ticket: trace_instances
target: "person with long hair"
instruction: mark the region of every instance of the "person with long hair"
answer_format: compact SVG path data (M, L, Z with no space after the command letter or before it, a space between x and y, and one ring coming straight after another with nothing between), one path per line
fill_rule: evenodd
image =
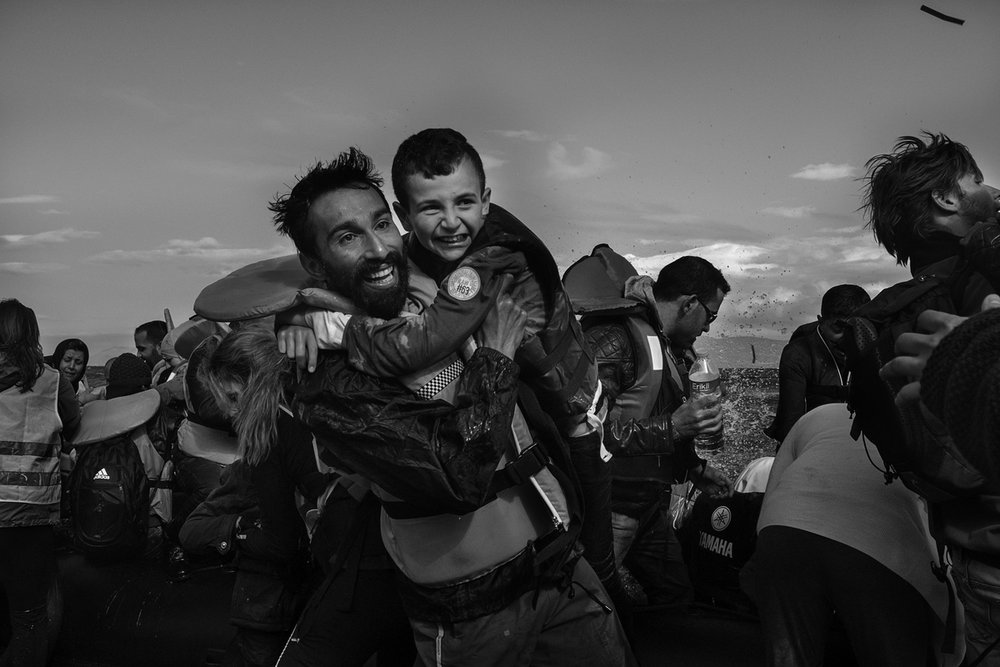
M50 647L47 595L55 581L54 526L60 522L61 486L59 464L63 436L71 436L79 425L79 406L69 381L58 371L45 365L40 343L38 323L34 311L13 298L0 301L0 438L8 449L0 460L0 585L6 595L12 630L11 640L0 658L0 665L42 666L47 663Z
M294 363L278 352L273 333L255 328L229 333L198 370L199 378L211 391L221 410L229 417L237 435L239 458L229 469L225 483L194 510L180 531L181 544L191 553L216 553L226 556L234 555L238 573L229 617L238 630L226 664L249 665L274 665L304 602L309 574L308 535L295 500L296 490L313 502L325 491L329 478L318 470L310 432L288 411L288 393L294 381Z

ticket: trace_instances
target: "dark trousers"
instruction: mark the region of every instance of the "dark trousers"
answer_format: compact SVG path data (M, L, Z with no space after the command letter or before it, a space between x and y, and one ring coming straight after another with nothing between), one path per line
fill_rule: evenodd
M353 592L346 592L341 580L352 575L349 571L341 570L332 581L325 582L306 605L306 610L292 634L278 665L282 667L321 667L327 665L341 667L362 667L371 656L377 654L377 667L412 667L416 656L412 629L403 610L397 589L394 571L385 569L357 570L357 579ZM350 599L349 605L345 605L345 599Z
M26 527L0 528L0 585L6 593L12 633L11 640L0 660L2 667L42 667L47 663L51 647L50 643L47 601L50 589L55 580L54 532L51 525Z
M775 667L802 667L823 664L824 653L834 611L840 619L861 667L921 667L933 663L930 641L933 613L924 599L912 585L866 554L835 541L805 531L783 526L769 526L760 531L753 560L754 592L764 636L767 665Z
M648 604L659 606L673 606L684 608L693 602L694 594L688 570L683 558L682 547L671 524L668 496L657 502L638 519L623 514L613 513L612 518L616 558L632 574L642 587Z

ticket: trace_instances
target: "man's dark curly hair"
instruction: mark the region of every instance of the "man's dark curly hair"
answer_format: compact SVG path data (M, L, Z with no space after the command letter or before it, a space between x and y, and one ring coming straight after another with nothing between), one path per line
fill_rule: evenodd
M981 172L967 147L944 135L923 132L926 142L921 137L901 136L891 153L874 156L866 164L866 174L862 179L863 202L860 209L876 239L900 265L906 265L914 249L931 230L931 193L950 191L957 187L957 181L969 173L981 178Z
M307 224L310 207L319 197L333 191L346 188L375 190L388 209L389 205L381 189L384 181L375 168L372 159L355 146L340 154L336 159L328 163L317 162L285 195L277 195L268 207L273 214L273 221L279 232L291 238L299 252L315 258L316 252Z
M664 266L659 273L653 287L654 298L658 301L669 301L683 295L694 295L704 302L713 299L719 289L724 295L730 293L730 286L719 269L703 258L694 256L683 256Z
M406 184L408 176L419 173L428 179L453 173L461 161L466 158L470 160L480 180L481 192L485 190L486 184L484 167L479 153L472 147L461 133L449 128L430 128L408 137L399 147L394 158L391 172L392 184L396 198L404 209L409 205Z

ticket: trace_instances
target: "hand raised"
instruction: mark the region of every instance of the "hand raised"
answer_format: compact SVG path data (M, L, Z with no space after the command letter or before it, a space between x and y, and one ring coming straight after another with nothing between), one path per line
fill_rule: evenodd
M523 339L527 320L527 314L524 308L515 302L509 292L509 285L512 279L508 274L504 274L504 283L497 295L493 307L487 314L477 335L477 340L480 346L496 349L507 356L513 358Z

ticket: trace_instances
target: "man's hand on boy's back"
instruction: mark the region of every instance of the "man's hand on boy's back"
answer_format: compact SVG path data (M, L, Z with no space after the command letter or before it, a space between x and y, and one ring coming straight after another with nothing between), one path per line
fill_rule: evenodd
M488 311L480 329L475 336L480 346L495 349L513 359L523 339L527 320L527 314L525 309L513 299L508 291L513 277L505 273L501 279L500 289L494 301L493 307Z

